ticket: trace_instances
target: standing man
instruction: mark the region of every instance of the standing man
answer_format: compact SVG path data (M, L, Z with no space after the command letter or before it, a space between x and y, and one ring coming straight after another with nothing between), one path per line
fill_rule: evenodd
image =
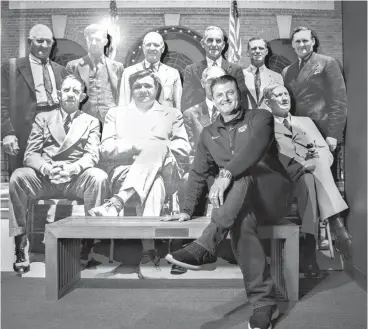
M261 38L255 37L250 39L247 46L247 56L250 57L251 63L249 67L243 70L246 85L249 91L248 96L248 100L249 108L255 109L256 108L263 108L268 109L267 104L265 106L263 89L271 84L276 83L283 84L283 80L282 75L269 69L265 65L265 59L268 54L268 46L267 41Z
M330 167L333 161L333 157L326 142L311 119L307 117L299 117L290 115L290 97L286 88L278 83L265 88L265 102L270 107L275 119L275 137L279 149L280 161L284 166L293 184L298 207L299 216L302 222L301 231L306 234L303 254L304 270L305 275L311 277L319 275L319 269L316 260L316 242L318 238L320 221L329 221L332 230L335 234L338 247L349 260L351 249L351 240L338 216L340 212L345 211L348 207L337 188L333 179Z
M213 100L220 114L214 123L204 128L200 136L195 157L189 176L185 205L182 213L167 219L190 220L201 193L211 172L218 172L209 193L209 198L214 207L211 216L211 221L197 240L184 248L166 256L167 260L181 267L197 270L213 267L216 260L216 248L230 230L234 254L243 274L247 296L255 311L249 321L249 329L269 328L272 320L278 316L273 284L262 245L257 234L257 226L266 220L276 221L282 218L286 212L289 187L289 181L283 168L277 157L277 147L274 138L274 119L270 112L262 109L248 110L243 109L240 104L240 94L235 77L225 75L214 80L211 85Z
M82 106L83 111L95 117L104 123L106 114L110 107L114 107L118 104L121 79L124 69L123 64L115 61L109 58L104 55L104 48L108 42L107 35L107 31L104 26L96 24L91 24L85 28L84 33L87 43L88 51L88 55L82 58L69 62L66 67L67 71L72 74L83 80L86 86L88 99Z
M99 161L100 128L98 120L89 115L78 110L80 103L85 97L83 83L74 76L67 76L61 83L61 88L58 92L60 107L51 111L38 114L32 128L24 158L25 167L17 169L10 178L9 188L10 200L9 206L10 226L10 235L15 237L15 249L16 259L13 267L15 272L23 274L30 270L29 258L26 249L27 244L26 231L27 201L31 199L59 197L77 198L83 199L86 214L93 207L100 205L108 195L108 187L107 174L103 171L94 167Z
M183 94L181 104L181 110L183 111L205 100L205 92L201 85L202 74L205 69L211 66L220 66L226 73L235 77L241 93L243 107L248 109L248 104L247 97L248 91L244 81L244 76L241 67L235 64L230 63L221 56L225 46L224 32L218 27L214 26L209 26L205 31L204 37L201 42L201 44L206 53L206 57L203 61L189 65L185 68L184 75Z
M59 106L57 96L57 92L60 88L60 82L67 75L67 71L63 67L52 61L48 58L54 42L52 32L46 25L38 24L31 28L28 39L29 53L27 57L16 59L11 59L2 66L1 77L1 136L3 143L4 152L9 155L9 170L10 174L16 169L23 166L23 159L27 141L32 128L32 124L37 113L53 110Z
M139 63L129 67L124 72L120 92L119 105L126 105L130 103L131 99L131 92L129 82L129 78L134 73L143 70L148 70L153 73L157 74L160 79L161 89L158 96L158 101L160 104L180 109L182 93L182 88L180 76L178 70L164 64L160 60L165 48L165 44L161 35L156 32L148 32L143 39L143 51L145 59Z
M211 91L211 84L214 79L224 75L227 73L219 66L212 66L207 68L203 71L201 81L201 85L205 92L206 97L205 100L184 111L183 115L185 127L188 134L189 141L191 145L191 156L194 156L199 138L201 131L202 133L203 128L209 125L215 121L219 113L217 109L214 104Z
M311 118L319 130L329 146L331 151L335 151L338 141L342 143L347 114L347 98L344 80L339 66L336 60L329 56L319 54L314 52L313 48L316 43L316 37L312 31L306 27L297 27L293 32L291 38L293 47L298 57L298 60L284 69L282 73L285 85L288 89L295 107L294 112L295 116L305 116Z

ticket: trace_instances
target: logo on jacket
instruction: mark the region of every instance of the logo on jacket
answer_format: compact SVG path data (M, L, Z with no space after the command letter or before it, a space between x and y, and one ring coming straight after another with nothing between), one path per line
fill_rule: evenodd
M240 132L244 132L247 128L247 124L244 125L238 128L239 133Z

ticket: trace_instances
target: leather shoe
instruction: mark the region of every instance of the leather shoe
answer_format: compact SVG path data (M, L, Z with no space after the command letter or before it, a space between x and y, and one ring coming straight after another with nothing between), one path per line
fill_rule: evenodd
M335 243L336 249L340 251L347 260L351 260L352 250L352 238L351 236L346 229L341 218L339 217L332 217L329 219L331 232L335 237Z
M187 269L179 266L177 265L173 265L170 272L171 275L181 275L187 272Z
M28 251L26 251L26 248L28 243L27 238L25 234L20 234L22 235L15 236L14 241L15 239L15 251L16 259L14 263L13 262L13 267L14 271L18 274L24 274L30 271L30 264Z

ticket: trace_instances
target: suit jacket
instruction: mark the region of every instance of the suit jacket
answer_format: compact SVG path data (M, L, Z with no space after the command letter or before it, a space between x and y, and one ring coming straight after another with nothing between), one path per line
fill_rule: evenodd
M340 68L337 62L334 58L316 53L313 53L299 73L299 64L298 60L283 70L284 83L289 90L293 103L293 113L298 116L306 116L312 119L324 137L332 137L341 141L343 138L343 132L345 127L347 114L347 100L345 84Z
M201 80L203 71L207 68L207 62L205 58L203 61L189 65L185 69L184 74L183 93L181 101L181 110L183 111L195 105L200 103L205 100L205 92L201 84ZM231 75L236 78L239 88L241 92L241 103L244 108L248 108L248 103L247 96L249 92L245 84L243 72L241 67L235 64L229 62L222 58L221 68L225 70L227 74Z
M113 162L114 166L119 165L129 165L134 162L133 157L132 148L136 139L140 139L165 141L176 159L182 162L187 160L190 150L190 146L180 110L162 105L155 101L154 105L149 111L148 116L145 121L135 119L136 117L132 112L135 106L133 102L126 106L118 106L110 109L107 114L103 131L100 152L104 161Z
M24 153L29 135L31 131L33 122L36 114L36 108L37 102L34 81L30 64L29 57L25 57L16 59L15 82L15 86L10 87L10 67L8 60L2 65L1 72L1 134L2 140L6 135L13 134L17 135L20 150L17 156L9 156L10 173L16 169L23 166L23 161ZM56 88L60 90L60 83L64 77L68 74L65 68L54 62L50 61L51 66L55 77ZM13 106L11 109L11 98L10 88L14 90L15 99L13 101Z
M119 99L119 94L121 79L124 69L124 67L122 63L113 60L105 56L107 70L109 78L111 88L114 100L117 106ZM67 63L66 70L71 74L75 75L85 82L86 87L88 96L89 92L89 80L90 70L92 67L91 58L88 55L81 58L71 61ZM95 117L103 119L105 118L106 112L102 113L97 113L98 109L96 109L94 103L93 105L88 99L82 106L82 110L87 113Z
M182 92L182 88L180 76L179 71L171 67L160 62L158 71L157 73L161 81L161 91L158 100L159 103L166 106L174 107L180 109L181 103ZM145 69L144 65L144 61L143 61L125 69L123 74L122 83L120 88L120 92L119 105L128 105L131 100L131 92L130 88L129 81L130 76L134 73Z
M85 113L78 110L74 117L72 125L67 135L65 135L61 114L59 109L55 110L41 113L36 116L26 149L24 160L24 165L39 171L42 166L46 163L51 163L54 161L64 161L70 163L77 163L81 166L83 170L93 167L99 162L100 129L99 120Z
M245 81L246 86L249 91L248 96L248 100L249 108L255 109L256 108L263 108L269 110L269 108L264 102L264 96L263 92L266 87L274 83L278 83L282 85L284 84L283 80L282 75L269 69L265 65L261 74L261 86L260 90L259 101L257 105L257 100L255 87L254 80L254 75L252 72L252 67L250 66L243 70Z
M191 147L191 155L194 155L199 138L201 132L202 132L203 128L211 124L211 120L209 114L208 105L207 107L206 100L188 109L183 112L184 123L188 136Z
M292 133L281 123L275 121L275 138L277 142L279 151L279 156L280 160L290 177L299 174L295 171L300 171L305 164L314 164L316 168L313 173L315 180L315 185L317 193L317 200L319 209L320 217L325 219L342 211L348 208L335 184L330 168L333 162L333 157L325 140L311 119L307 117L303 117L291 116L291 121ZM304 160L308 150L304 147L309 143L315 144L318 151L319 158ZM293 165L294 161L300 163L300 167Z

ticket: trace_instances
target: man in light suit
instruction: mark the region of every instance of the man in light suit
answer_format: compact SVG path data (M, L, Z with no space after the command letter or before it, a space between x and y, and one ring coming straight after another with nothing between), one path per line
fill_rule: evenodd
M316 239L318 235L319 221L329 221L332 229L337 237L340 250L348 252L351 242L348 235L339 218L338 214L348 208L336 186L330 168L333 162L333 157L326 142L311 119L307 117L299 117L290 115L290 97L286 88L278 84L274 84L265 89L265 102L270 108L275 118L275 138L278 145L281 161L294 184L298 205L299 214L302 221L302 232L307 233L306 244L308 248L305 258L310 261L305 271L308 275L315 274L319 272L315 259Z
M22 274L28 272L30 268L25 230L26 224L27 203L29 199L60 197L76 198L83 199L86 213L90 208L100 205L108 195L108 187L107 174L101 170L94 167L99 160L100 129L98 120L89 115L78 110L79 104L85 98L83 83L74 76L67 76L61 83L61 89L58 93L60 108L47 112L41 113L36 116L26 149L24 160L25 167L17 169L11 177L9 185L10 201L9 207L10 221L10 235L15 237L15 246L16 260L13 266L15 272Z
M83 80L87 88L88 100L81 106L83 111L95 117L104 123L105 117L108 110L118 104L121 79L124 69L123 64L109 58L104 55L104 48L108 42L107 35L107 31L105 27L97 24L91 24L84 29L84 36L86 37L88 49L88 55L72 61L67 64L66 68L68 72L75 75L82 80Z
M206 53L206 58L200 62L191 64L186 67L184 73L183 93L181 103L181 110L183 111L205 100L205 92L201 85L202 74L205 69L211 66L220 66L226 73L235 77L241 92L241 100L243 108L248 108L248 104L247 95L249 91L245 85L243 72L241 67L227 61L221 56L226 44L223 31L219 27L213 26L208 26L203 37L201 44Z
M3 141L4 152L9 155L9 172L11 174L16 169L23 166L23 159L28 138L32 128L32 124L37 113L49 111L58 107L59 105L56 91L60 89L60 82L67 74L65 68L50 60L49 55L54 42L52 32L46 25L38 24L31 28L28 39L29 51L29 56L17 59L11 59L3 64L1 71L1 137Z
M293 112L295 116L303 116L311 118L319 130L329 146L331 151L335 150L338 143L343 140L343 134L346 122L347 112L347 99L345 83L339 66L336 60L332 57L316 53L313 49L317 41L315 34L309 28L303 27L297 27L293 32L291 38L293 47L298 57L298 60L284 69L282 73L285 85L288 89L294 105Z
M265 65L265 59L268 54L268 48L267 41L261 38L255 37L250 39L247 46L247 56L250 57L251 65L247 68L243 70L246 85L249 91L248 98L249 108L255 109L256 108L263 108L268 109L264 101L264 96L263 92L264 88L271 84L276 83L283 84L283 80L282 75L269 69Z
M110 109L107 115L100 149L102 159L105 163L110 180L113 197L101 206L91 209L90 214L94 216L114 216L123 215L124 206L129 203L136 206L137 216L160 216L162 208L166 195L170 195L177 190L178 181L181 175L181 164L187 162L190 149L187 134L185 130L182 113L177 109L159 104L156 100L157 93L159 89L159 77L146 69L132 74L129 79L132 96L132 101L126 106L120 106ZM154 252L153 241L144 240L143 248L149 254Z
M214 105L210 87L213 79L225 75L226 73L223 69L217 66L212 66L204 70L202 74L201 84L205 92L206 97L204 101L184 111L183 114L185 127L188 134L189 141L191 145L191 155L194 156L198 140L203 128L209 125L215 121L219 113Z
M162 63L160 59L165 48L164 40L160 34L156 32L150 32L145 35L143 42L143 51L145 58L142 62L126 68L123 75L120 93L119 105L126 105L130 103L131 99L131 92L129 82L130 76L134 73L145 69L157 74L160 79L161 89L158 96L158 102L163 105L180 109L182 93L182 88L180 76L178 70Z

